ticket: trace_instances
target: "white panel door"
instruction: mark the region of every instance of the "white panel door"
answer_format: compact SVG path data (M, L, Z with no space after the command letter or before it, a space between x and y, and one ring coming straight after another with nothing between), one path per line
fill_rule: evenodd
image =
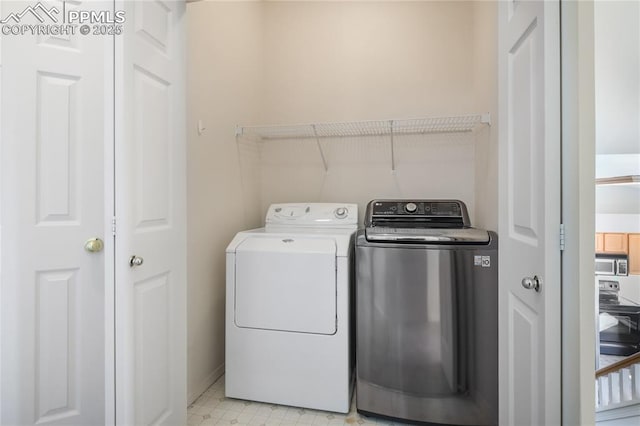
M106 329L105 324L107 294L113 292L112 282L105 281L105 255L114 246L106 227L111 201L105 201L105 186L110 186L111 170L105 166L105 155L113 146L105 123L113 93L105 93L112 85L112 41L108 37L72 35L35 36L28 34L2 37L2 163L1 218L2 222L1 325L1 425L96 425L105 423ZM62 2L46 1L33 12L23 15L19 24L38 24L35 12L47 23L52 23L42 10L62 12ZM3 18L11 12L18 14L36 2L9 2L2 0ZM67 5L88 10L107 10L112 8L112 2L74 2ZM102 252L88 252L84 247L86 239L99 236L107 244Z
M185 6L183 1L116 1L116 10L126 10L126 25L124 35L116 37L116 87L122 90L116 90L116 182L116 422L121 425L186 425L186 229L185 225L186 193L186 147L184 69L184 28ZM142 264L130 266L131 256L136 256Z
M500 423L507 425L557 425L561 423L560 353L560 298L561 292L559 235L560 215L560 68L559 1L516 1L500 2L499 6L500 174L500 364ZM536 276L540 283L539 289L523 287L523 279L532 278L524 283L534 288Z

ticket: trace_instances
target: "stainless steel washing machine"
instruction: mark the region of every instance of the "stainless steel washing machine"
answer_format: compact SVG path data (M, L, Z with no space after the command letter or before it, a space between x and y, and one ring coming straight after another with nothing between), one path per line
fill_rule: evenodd
M356 241L357 407L359 413L418 422L452 425L498 425L498 242L496 233L471 227L466 206L459 200L374 200L368 204L365 219L365 228L358 232Z

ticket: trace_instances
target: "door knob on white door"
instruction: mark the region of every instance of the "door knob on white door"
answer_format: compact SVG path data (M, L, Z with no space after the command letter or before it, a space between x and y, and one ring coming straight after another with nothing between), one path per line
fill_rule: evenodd
M130 259L130 267L134 267L142 265L144 261L144 259L135 255L132 255Z
M536 276L532 277L534 278L528 277L523 278L521 282L522 286L526 289L532 289L536 291L536 292L540 292L541 288L541 279L540 279Z
M87 252L94 253L102 251L104 247L104 242L99 238L95 237L87 240L84 245L84 247Z

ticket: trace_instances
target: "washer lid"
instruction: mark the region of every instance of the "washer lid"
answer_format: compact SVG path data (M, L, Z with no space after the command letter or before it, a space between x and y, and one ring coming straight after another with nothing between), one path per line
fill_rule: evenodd
M235 322L238 327L319 334L334 334L336 330L336 247L334 239L325 238L299 237L298 236L250 237L244 240L236 249L235 277Z
M484 230L473 228L449 229L427 228L405 228L383 227L370 227L365 229L366 239L369 241L411 242L416 242L440 244L455 243L471 243L475 244L482 243L488 243L490 239L489 233Z

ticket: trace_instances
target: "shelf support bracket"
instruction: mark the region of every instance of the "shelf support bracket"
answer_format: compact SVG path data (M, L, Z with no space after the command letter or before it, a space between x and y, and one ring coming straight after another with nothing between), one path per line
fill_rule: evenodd
M313 133L315 138L318 149L321 157L325 172L327 172L328 171L328 167L324 153L319 138L315 124L312 124Z
M389 120L390 126L390 138L391 158L391 166L392 172L395 172L395 160L394 139L394 120Z

